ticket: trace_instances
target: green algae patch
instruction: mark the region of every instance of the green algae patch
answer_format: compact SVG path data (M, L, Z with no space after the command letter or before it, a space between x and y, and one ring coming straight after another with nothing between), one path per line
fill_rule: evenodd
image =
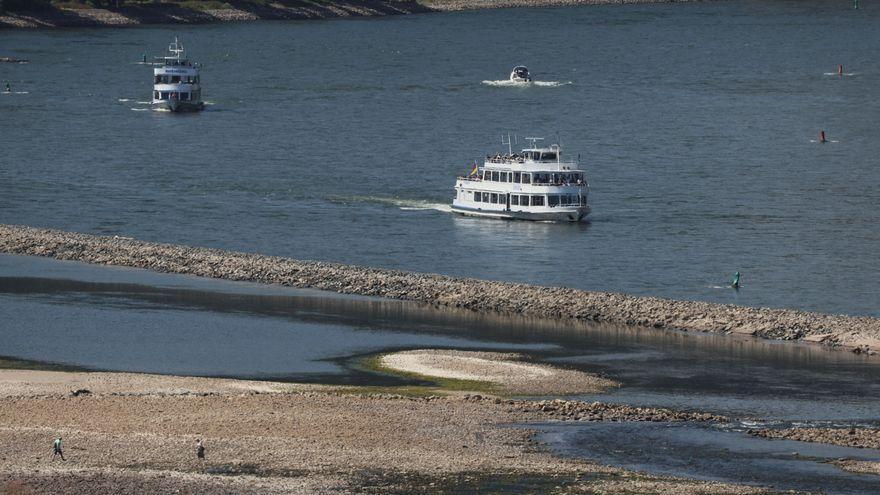
M94 370L76 366L57 363L21 359L10 357L0 356L0 369L19 370L46 371L75 372L89 372Z

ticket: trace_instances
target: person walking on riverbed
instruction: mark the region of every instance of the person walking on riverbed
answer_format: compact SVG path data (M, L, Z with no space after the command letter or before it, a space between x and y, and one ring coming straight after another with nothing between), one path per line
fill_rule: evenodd
M196 447L196 451L197 457L200 461L205 459L205 448L201 440L202 439L197 439Z
M53 448L53 453L52 460L54 460L56 456L60 455L62 461L66 460L64 457L62 447L62 437L60 436L54 441Z

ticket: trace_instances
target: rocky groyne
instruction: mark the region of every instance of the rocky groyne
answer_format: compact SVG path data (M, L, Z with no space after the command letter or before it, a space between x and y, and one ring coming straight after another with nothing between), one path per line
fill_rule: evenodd
M880 346L880 318L834 315L783 309L756 308L691 301L681 301L557 287L546 287L310 261L204 248L146 242L120 237L109 237L10 225L0 225L0 253L41 256L91 263L142 268L162 272L326 290L341 293L383 297L479 311L513 314L541 318L588 320L644 327L706 332L747 334L770 339L810 341L832 346L844 346L856 352L874 355Z

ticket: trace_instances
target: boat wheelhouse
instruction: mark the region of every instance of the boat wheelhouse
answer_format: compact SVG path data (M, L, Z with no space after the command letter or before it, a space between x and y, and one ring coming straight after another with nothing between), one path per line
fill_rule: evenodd
M453 211L465 215L495 218L543 221L578 222L584 219L590 211L588 204L588 185L584 170L579 169L577 161L563 161L561 148L557 143L544 148L536 145L543 138L526 138L532 145L514 154L508 138L508 154L498 154L487 156L482 167L475 165L469 175L457 178L452 206Z
M152 104L154 108L165 109L174 112L203 110L204 106L201 97L199 66L190 62L184 55L184 48L175 37L174 42L169 45L169 55L155 58L159 61L159 66L154 68L154 79Z
M532 81L530 74L528 70L525 66L517 66L513 68L513 69L509 77L510 81L515 82L519 82L523 83Z

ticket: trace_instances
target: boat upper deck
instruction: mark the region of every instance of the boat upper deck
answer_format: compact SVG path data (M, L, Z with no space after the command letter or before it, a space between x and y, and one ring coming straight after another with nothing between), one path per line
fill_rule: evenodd
M195 74L198 70L198 64L194 64L187 59L184 55L184 49L182 43L181 45L176 37L174 42L170 44L168 50L170 54L162 57L154 57L161 65L154 70L154 74L175 73L182 73Z
M544 148L532 147L523 149L519 154L510 152L506 154L497 153L486 157L483 168L496 169L511 169L527 171L565 171L578 169L578 161L562 161L562 149L556 144Z

